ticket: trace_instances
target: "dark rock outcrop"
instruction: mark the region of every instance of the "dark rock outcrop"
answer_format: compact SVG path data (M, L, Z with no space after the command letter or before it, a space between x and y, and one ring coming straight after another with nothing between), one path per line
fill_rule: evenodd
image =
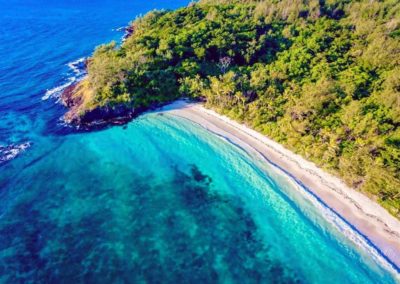
M133 24L128 26L125 29L125 34L124 34L122 39L123 43L125 41L133 34L135 30L135 26Z
M69 108L72 108L73 106L78 104L79 102L73 99L73 94L77 86L77 84L73 84L73 85L68 86L63 92L61 95L61 101L63 105Z
M65 122L78 128L83 129L101 128L110 125L119 125L128 122L143 110L135 109L127 105L104 106L86 110L82 107L83 101L82 97L76 94L79 84L75 84L65 89L61 96L61 103L69 109L63 118Z

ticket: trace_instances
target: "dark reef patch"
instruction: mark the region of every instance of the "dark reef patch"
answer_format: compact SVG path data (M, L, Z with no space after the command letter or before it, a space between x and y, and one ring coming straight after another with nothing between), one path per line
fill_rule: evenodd
M36 188L34 193L19 202L0 222L0 249L3 253L3 260L0 264L0 273L9 283L36 282L72 282L82 279L89 283L108 283L118 281L133 283L141 281L153 283L180 283L184 282L199 283L211 283L243 279L248 283L272 282L277 283L299 283L298 277L283 264L270 259L269 249L251 215L239 199L223 195L213 188L212 180L193 164L187 173L176 169L174 178L157 184L149 184L150 177L145 178L131 175L130 170L118 169L125 186L112 188L103 185L94 173L86 173L93 178L92 187L96 190L67 188L62 184L55 183L52 190Z

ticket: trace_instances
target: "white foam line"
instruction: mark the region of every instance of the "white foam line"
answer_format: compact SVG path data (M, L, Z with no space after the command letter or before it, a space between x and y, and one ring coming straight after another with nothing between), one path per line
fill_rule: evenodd
M79 66L84 63L86 59L86 57L83 57L67 64L68 67L71 68L74 73L79 74L85 73L85 71Z
M42 98L42 100L47 100L51 98L53 98L58 99L63 91L68 87L77 82L78 82L83 79L86 75L86 71L84 66L81 66L85 63L86 57L82 57L74 61L67 63L67 65L71 70L74 74L74 75L68 78L68 82L67 82L63 84L47 90Z
M47 90L45 94L42 98L42 100L47 100L50 98L57 98L61 93L64 90L72 84L76 80L71 78L69 82L62 85L56 87L52 89Z
M21 153L31 146L31 142L28 141L28 142L23 143L18 145L12 144L5 146L0 146L0 164L6 162L15 158Z
M299 184L296 180L289 176L283 171L274 165L267 161L269 165L273 166L275 170L284 175L290 182L298 192L307 198L313 205L322 216L328 222L333 226L350 241L358 247L363 251L367 253L377 263L383 266L383 268L390 272L398 280L400 280L400 275L386 259L382 255L377 249L370 245L366 239L359 232L354 229L347 223L335 212L331 209L325 205L319 200L313 194L306 190L304 190L304 186Z
M360 193L346 186L339 179L324 172L314 164L289 151L281 145L269 139L261 134L227 118L203 107L199 104L194 104L184 100L179 100L174 103L161 109L161 111L173 111L171 113L198 123L207 129L211 128L229 139L233 136L245 149L250 148L250 153L257 152L271 164L284 173L300 186L303 190L309 194L333 215L336 224L340 224L339 230L348 229L362 240L357 243L362 243L365 251L373 250L373 259L379 259L383 267L390 267L388 271L393 273L398 280L400 276L400 271L396 262L398 258L396 247L392 247L389 242L398 239L399 222L379 205ZM362 225L366 223L371 224L381 229L379 236L367 229L360 230L359 226L352 222L358 221ZM223 126L218 126L217 121L225 122ZM379 245L375 241L382 241Z

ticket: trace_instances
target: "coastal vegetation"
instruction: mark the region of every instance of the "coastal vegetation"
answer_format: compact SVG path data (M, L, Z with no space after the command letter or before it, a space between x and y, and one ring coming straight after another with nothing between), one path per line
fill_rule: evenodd
M66 117L69 121L78 123L87 122L96 117L93 112L119 116L127 110L138 113L142 110L184 97L204 100L206 106L245 124L264 134L344 180L348 184L376 200L395 216L400 217L400 4L398 0L328 0L324 1L310 0L255 1L249 0L204 0L174 11L153 11L131 23L132 33L120 47L114 42L98 47L87 63L88 75L70 94L67 100L71 109Z

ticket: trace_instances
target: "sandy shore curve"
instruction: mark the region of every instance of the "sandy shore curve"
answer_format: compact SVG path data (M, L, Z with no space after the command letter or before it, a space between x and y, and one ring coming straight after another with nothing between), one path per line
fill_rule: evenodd
M362 235L393 267L400 274L400 221L390 214L381 206L361 193L347 186L338 178L324 171L311 162L292 152L276 142L257 132L243 125L204 107L199 103L195 103L183 100L179 100L158 110L160 111L190 120L213 132L226 138L249 152L256 152L264 157L268 161L292 177L298 183L303 186L319 199L323 203L337 214L347 223Z

